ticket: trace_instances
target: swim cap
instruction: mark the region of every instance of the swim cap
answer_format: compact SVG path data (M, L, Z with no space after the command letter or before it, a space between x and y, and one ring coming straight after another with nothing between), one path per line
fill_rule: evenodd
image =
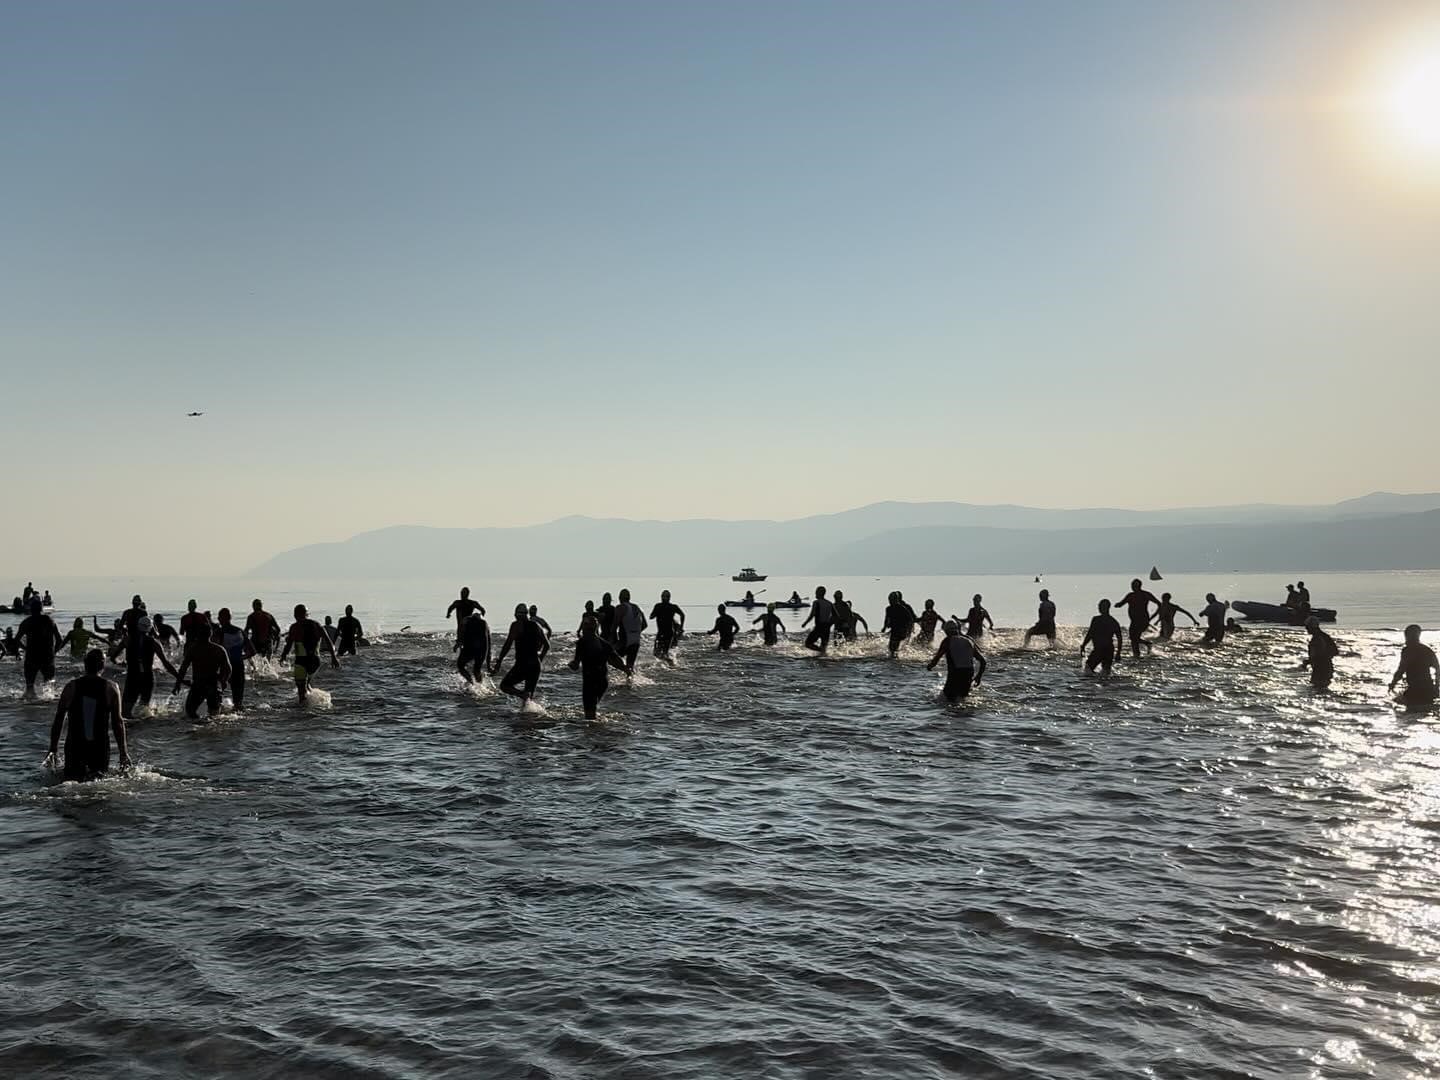
M136 622L136 629L142 635L150 633L152 629L152 623L148 616L142 616Z
M947 620L944 624L944 629L946 633L957 634L960 632L960 627L959 623L952 619L953 620Z
M1319 627L1320 623L1318 617L1312 615L1307 618L1304 624L1307 629L1314 629Z
M514 613L518 616L528 615L528 609L524 602L516 605Z

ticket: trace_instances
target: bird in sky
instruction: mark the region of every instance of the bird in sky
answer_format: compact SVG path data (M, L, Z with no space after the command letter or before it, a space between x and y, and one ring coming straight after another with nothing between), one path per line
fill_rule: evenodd
M202 412L193 412L193 411L186 414L188 418L194 418L203 416L205 414Z

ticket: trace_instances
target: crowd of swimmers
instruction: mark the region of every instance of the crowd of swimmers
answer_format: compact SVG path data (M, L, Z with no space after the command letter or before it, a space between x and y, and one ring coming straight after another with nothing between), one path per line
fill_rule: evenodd
M52 728L50 752L56 756L62 731L66 731L65 779L89 779L108 769L112 728L123 766L127 760L123 722L152 701L156 662L175 680L173 694L188 686L183 708L186 717L199 720L201 705L216 716L226 690L236 711L244 707L246 665L254 658L290 660L299 703L305 702L326 654L334 668L366 642L363 627L350 605L339 620L314 621L303 604L296 604L288 631L255 599L242 627L224 607L213 618L192 599L174 628L158 613L151 617L141 596L108 628L78 617L63 637L35 594L23 623L0 638L0 655L22 658L27 697L33 696L36 680L55 678L55 656L66 649L83 663L84 674L68 683L60 696ZM664 590L647 615L624 589L583 605L569 668L580 673L583 713L594 721L612 669L633 678L645 633L651 632L653 656L673 665L675 645L687 633L687 615ZM1137 577L1122 598L1100 600L1079 647L1087 672L1109 674L1128 650L1134 659L1151 650L1150 629L1157 628L1155 640L1170 641L1180 615L1205 628L1200 644L1212 648L1245 628L1229 616L1230 605L1210 593L1197 615L1176 604L1169 592L1156 596ZM457 673L470 685L486 672L497 676L510 658L498 689L526 704L534 697L554 631L534 605L517 604L497 654L484 607L463 587L444 615L456 619L453 649ZM930 653L927 670L946 663L943 698L958 703L980 684L989 665L980 645L995 625L978 593L965 615L944 617L929 599L918 613L897 589L889 594L880 629L892 659L912 644ZM872 631L841 591L817 586L800 629L804 647L818 653ZM1440 663L1414 623L1405 629L1405 641L1390 690L1405 681L1404 703L1420 708L1434 703ZM799 601L798 592L790 604L768 603L747 631L722 602L704 636L715 638L717 650L729 651L744 632L759 634L767 647L779 644L790 633L775 610ZM1329 687L1339 646L1312 614L1304 621L1309 637L1304 664L1316 689ZM1026 648L1037 637L1058 643L1057 610L1048 590L1040 589L1036 623L1023 634ZM123 689L103 677L107 661L125 664ZM1122 625L1111 609L1123 612L1129 625ZM179 645L179 667L168 654ZM739 607L760 606L749 597Z

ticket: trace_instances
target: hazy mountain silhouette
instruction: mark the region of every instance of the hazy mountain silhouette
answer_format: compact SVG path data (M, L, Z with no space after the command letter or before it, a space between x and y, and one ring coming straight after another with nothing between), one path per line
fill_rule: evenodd
M1420 569L1440 566L1440 512L1440 495L1375 494L1329 506L1242 506L1143 511L1104 508L1063 510L953 503L879 503L837 513L784 521L645 521L569 517L541 525L513 528L445 529L403 525L364 533L340 543L310 545L278 554L251 573L273 577L580 576L607 574L704 576L753 565L770 572L893 573L1123 571L1157 562L1168 570Z

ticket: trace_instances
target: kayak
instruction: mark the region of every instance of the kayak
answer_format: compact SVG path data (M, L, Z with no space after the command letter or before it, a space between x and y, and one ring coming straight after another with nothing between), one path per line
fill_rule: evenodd
M1245 601L1237 601L1232 603L1231 607L1249 620L1297 625L1303 624L1304 618L1298 611L1280 604ZM1312 608L1309 613L1317 618L1323 623L1334 623L1338 617L1335 609Z
M799 609L806 606L811 602L807 599L798 601L788 599L781 601L773 601L776 608L795 609Z
M739 607L747 609L760 606L765 606L768 602L757 598L753 598L748 600L733 600L726 602L728 607Z

